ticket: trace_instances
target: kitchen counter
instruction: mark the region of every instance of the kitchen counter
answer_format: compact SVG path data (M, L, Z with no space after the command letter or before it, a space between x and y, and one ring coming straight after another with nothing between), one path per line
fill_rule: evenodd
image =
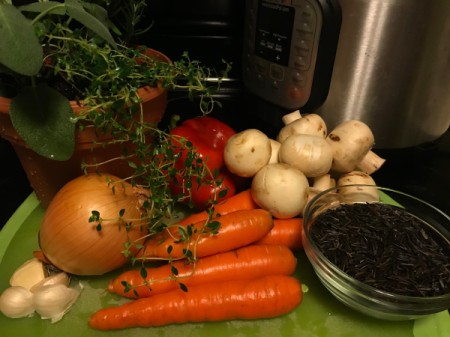
M413 195L426 201L432 204L446 213L450 215L450 199L449 195L450 187L450 131L448 131L437 140L433 142L419 146L404 149L384 150L374 150L380 155L386 159L384 166L377 172L373 176L378 185L394 188Z

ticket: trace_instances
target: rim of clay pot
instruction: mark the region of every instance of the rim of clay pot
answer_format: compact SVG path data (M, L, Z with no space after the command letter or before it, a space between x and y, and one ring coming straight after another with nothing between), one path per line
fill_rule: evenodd
M0 124L0 136L12 142L17 144L28 147L19 134L17 133L12 124L9 117L9 110L11 99L6 97L0 96L0 114L4 115L0 118L5 121ZM100 135L96 134L96 130L92 127L88 125L81 132L79 129L76 135L78 144L84 145L82 144L91 144L94 138L101 142L113 138L109 135ZM163 88L159 83L156 87L146 86L139 88L137 92L144 103L166 94L167 90ZM171 63L170 58L161 52L151 48L147 48L144 53L149 56L153 56L157 59L164 62ZM75 114L79 113L83 109L76 100L71 100L70 105Z

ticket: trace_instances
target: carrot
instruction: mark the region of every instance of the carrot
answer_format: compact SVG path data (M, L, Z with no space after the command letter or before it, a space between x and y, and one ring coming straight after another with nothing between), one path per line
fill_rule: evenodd
M219 203L214 206L214 216L217 216L217 214L225 215L225 214L239 210L249 210L259 208L251 196L250 189L246 189L230 197ZM178 224L183 225L187 225L196 223L202 220L206 220L208 217L208 211L204 211L192 214L183 219L178 222Z
M95 329L104 330L110 330L137 327L152 327L178 323L218 321L237 319L258 319L271 318L289 313L302 302L302 294L300 282L292 276L280 275L271 275L251 280L238 280L204 284L193 286L186 292L179 289L145 298L141 298L118 306L101 309L93 314L89 320L89 326Z
M147 297L179 288L180 282L189 288L193 285L241 279L252 279L268 275L291 275L296 269L296 259L289 247L273 245L250 245L233 251L229 251L198 259L195 264L188 264L184 261L179 261L153 268L146 268L145 278L143 278L141 270L131 270L123 272L109 283L108 290L112 293L116 293L127 298ZM175 280L172 267L176 269L177 273Z
M302 246L303 218L292 218L288 219L274 219L273 221L274 225L267 235L257 242L259 244L267 244L284 245L288 247L293 250L300 250Z
M273 226L273 220L270 212L262 209L255 209L251 210L240 210L216 217L213 220L221 223L217 233L200 233L206 222L202 220L192 225L194 228L185 227L185 232L192 232L191 238L183 241L181 233L169 230L152 237L144 243L144 247L137 253L137 258L148 258L179 259L185 257L187 252L195 254L195 257L202 257L219 253L242 247L255 242L259 240L267 234Z

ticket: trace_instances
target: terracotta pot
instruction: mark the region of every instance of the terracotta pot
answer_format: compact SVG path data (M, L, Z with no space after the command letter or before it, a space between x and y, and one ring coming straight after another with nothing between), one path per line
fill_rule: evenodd
M96 163L120 156L123 149L121 145L105 145L98 142L112 137L105 135L98 136L92 126L76 132L76 145L74 155L68 161L55 161L39 155L30 149L14 129L9 116L10 99L0 96L0 136L11 143L26 173L31 186L34 190L42 206L47 207L58 190L67 182L83 174L80 163ZM138 90L138 94L143 100L144 118L146 122L155 124L159 123L163 116L167 105L167 91L161 88L144 87ZM122 177L128 176L132 171L126 161L116 161L100 166L100 171ZM170 62L167 56L149 48L148 53L164 61ZM80 108L73 100L71 104L74 111Z

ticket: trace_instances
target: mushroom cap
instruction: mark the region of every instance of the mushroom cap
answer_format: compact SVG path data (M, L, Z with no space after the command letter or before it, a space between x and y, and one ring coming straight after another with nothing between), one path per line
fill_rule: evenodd
M305 175L299 170L285 163L273 163L265 166L255 175L252 181L251 190L252 197L260 207L269 211L275 218L291 218L301 214L308 199L308 181Z
M363 158L370 151L374 144L374 136L368 125L361 121L357 120L349 120L341 123L329 133L326 139L332 149L333 157L332 170L341 173L345 173L353 171Z
M333 153L331 147L325 139L319 136L304 134L295 134L288 137L281 145L279 152L279 157L280 161L291 165L303 172L307 177L311 178L321 176L329 172L331 168L333 159Z
M224 162L229 171L241 177L252 177L263 167L268 163L271 157L271 143L269 137L261 131L254 129L246 129L230 137L227 142L224 148Z
M298 134L307 134L320 136L324 139L327 135L327 127L325 122L322 117L317 114L308 114L284 126L279 132L277 136L277 140L282 143L291 135Z

